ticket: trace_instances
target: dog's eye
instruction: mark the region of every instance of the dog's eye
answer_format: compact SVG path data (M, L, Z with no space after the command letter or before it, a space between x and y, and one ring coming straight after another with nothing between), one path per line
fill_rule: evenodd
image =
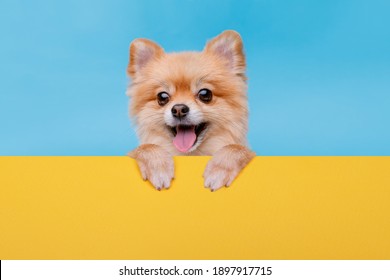
M161 106L163 106L169 102L170 97L168 93L166 92L160 92L159 94L158 92L157 98L158 104Z
M212 92L208 89L201 89L198 93L198 97L201 101L205 103L209 103L212 99Z

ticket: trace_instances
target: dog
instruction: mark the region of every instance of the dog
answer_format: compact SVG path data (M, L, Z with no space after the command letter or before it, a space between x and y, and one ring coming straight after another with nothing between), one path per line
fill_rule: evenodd
M136 124L140 146L127 155L135 159L144 180L149 180L157 190L169 188L174 177L174 168L173 155L213 156L207 165L203 175L205 187L214 192L224 186L229 186L239 173L251 160L256 154L248 148L247 140L248 120L247 85L245 71L246 65L241 36L236 31L228 30L207 42L202 52L166 53L161 46L150 40L141 38L131 41L129 62L127 72L132 81L127 90L127 94L130 98L130 114Z

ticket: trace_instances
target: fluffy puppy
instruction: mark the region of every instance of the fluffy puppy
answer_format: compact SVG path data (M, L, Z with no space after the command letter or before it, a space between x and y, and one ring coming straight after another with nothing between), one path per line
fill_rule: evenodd
M126 92L130 99L130 113L136 125L140 146L128 154L137 161L143 180L149 180L156 189L169 188L174 175L173 155L213 155L203 174L205 187L213 191L225 186L229 186L238 174L256 154L247 148L248 111L246 90L245 61L241 36L236 31L226 31L207 43L202 52L165 53L159 45L147 39L135 39L130 46L130 58L127 71L133 81Z

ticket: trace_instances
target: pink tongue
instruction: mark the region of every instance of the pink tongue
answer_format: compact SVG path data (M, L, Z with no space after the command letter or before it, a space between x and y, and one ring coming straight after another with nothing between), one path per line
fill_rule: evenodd
M177 133L173 141L173 143L177 149L181 152L187 152L194 144L196 140L195 128L194 126L188 127L182 127L178 126L176 127Z

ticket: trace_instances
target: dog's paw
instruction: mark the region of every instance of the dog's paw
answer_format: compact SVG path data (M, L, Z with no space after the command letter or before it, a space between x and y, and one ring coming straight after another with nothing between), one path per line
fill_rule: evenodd
M240 172L249 162L255 155L254 153L247 148L239 145L228 145L219 150L208 163L206 167L205 171L203 175L205 181L204 182L205 187L213 191L217 190L224 186L230 186L230 185Z
M168 158L156 158L152 160L148 161L137 161L139 167L141 172L142 178L149 181L158 191L164 188L168 189L174 176L174 164L172 158L166 157Z
M128 155L136 159L138 165L141 173L142 178L149 181L157 190L161 190L164 188L168 189L174 176L174 164L172 156L167 152L163 149L156 145L149 144L145 145L142 145Z
M230 164L226 162L221 161L220 158L214 157L210 161L207 165L204 174L204 181L205 187L213 191L217 190L224 186L229 186L238 174L240 170L238 167L233 165L235 164Z

